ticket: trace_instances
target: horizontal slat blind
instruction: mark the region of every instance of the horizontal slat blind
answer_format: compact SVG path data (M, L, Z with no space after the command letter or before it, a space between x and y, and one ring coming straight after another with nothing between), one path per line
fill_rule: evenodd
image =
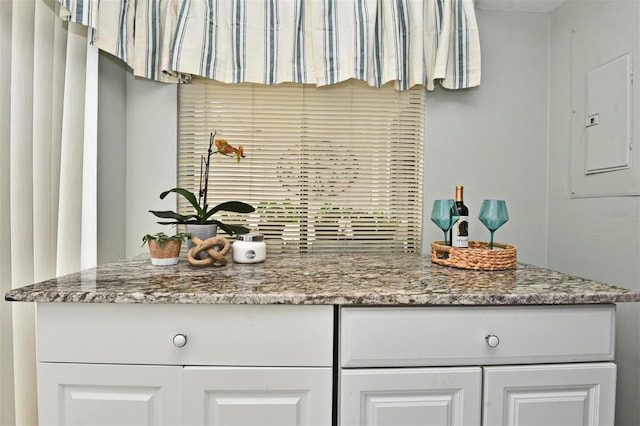
M424 88L418 88L407 91L396 91L391 84L378 90L355 80L324 88L291 84L268 86L249 84L223 84L212 80L194 79L192 83L179 87L179 185L196 193L199 186L200 156L206 153L210 132L214 130L233 145L243 144L247 157L240 162L217 155L212 156L208 197L210 205L232 200L244 201L256 207L257 211L249 215L220 214L219 219L226 223L244 225L266 236L270 252L287 251L340 252L403 251L419 251L422 207L422 179L424 128ZM187 204L180 204L179 212L190 213Z

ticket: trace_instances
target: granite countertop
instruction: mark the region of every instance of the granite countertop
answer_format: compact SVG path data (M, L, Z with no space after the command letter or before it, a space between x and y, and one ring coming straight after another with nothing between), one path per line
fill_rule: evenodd
M634 291L525 264L519 263L516 270L502 271L475 271L458 269L437 265L418 255L383 256L375 255L270 255L263 264L230 264L216 268L198 268L190 266L183 258L176 266L152 266L146 257L132 258L9 291L4 298L9 301L48 302L216 304L332 304L355 305L483 305L604 303L640 301L640 292Z

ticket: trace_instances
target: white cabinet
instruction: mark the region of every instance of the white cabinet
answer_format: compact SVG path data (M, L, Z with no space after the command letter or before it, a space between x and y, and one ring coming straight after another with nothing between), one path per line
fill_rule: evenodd
M340 425L409 425L413 426L440 425L530 426L613 425L614 416L616 368L613 363L615 327L615 305L582 305L575 306L457 307L365 307L343 308L341 312L340 361Z
M158 305L74 304L38 304L38 354L39 416L41 424L72 425L82 424L137 425L330 425L332 420L333 306L239 305Z
M372 366L379 367L391 367L514 364L613 360L614 343L615 305L574 305L566 306L424 307L373 307L343 308L341 314L341 366L351 368ZM489 346L487 336L494 336L499 340L495 346Z
M41 425L170 425L279 426L286 425L429 426L436 425L533 426L612 425L614 418L616 367L614 363L615 305L442 307L341 307L336 325L333 306L307 305L223 305L42 303L37 306L39 414Z
M103 425L107 424L115 426L148 425L176 425L181 423L179 407L176 403L180 398L179 387L181 367L171 366L141 366L47 363L38 363L38 405L40 425Z
M328 368L255 368L185 367L183 377L184 390L183 395L184 424L194 425L239 426L257 425L264 426L309 425L330 425L332 408L332 375Z
M330 368L209 367L145 366L61 363L39 363L38 370L39 385L38 392L40 425L111 425L115 426L150 425L282 426L289 425L330 425L332 409L332 376Z
M417 425L432 426L477 426L481 407L481 369L477 367L470 368L445 368L421 369L417 368L399 369L371 369L343 371L341 378L341 425L394 426L413 426Z
M550 426L613 425L615 404L616 366L612 363L541 365L495 367L485 367L483 424L489 426Z

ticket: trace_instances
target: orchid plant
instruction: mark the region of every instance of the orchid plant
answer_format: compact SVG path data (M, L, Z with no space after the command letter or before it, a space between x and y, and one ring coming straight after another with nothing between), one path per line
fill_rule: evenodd
M220 211L240 213L250 213L255 211L254 207L246 203L238 201L229 201L221 203L209 208L207 197L211 156L216 153L228 157L236 157L238 164L245 156L243 146L234 147L224 139L215 139L217 132L211 132L207 155L201 157L200 183L197 199L195 194L183 188L177 187L160 193L160 199L164 199L169 193L176 193L184 197L195 210L195 214L183 215L173 211L165 211L149 210L153 214L162 219L172 219L168 222L162 221L157 223L164 224L215 224L229 235L249 232L248 228L242 226L225 224L211 216Z

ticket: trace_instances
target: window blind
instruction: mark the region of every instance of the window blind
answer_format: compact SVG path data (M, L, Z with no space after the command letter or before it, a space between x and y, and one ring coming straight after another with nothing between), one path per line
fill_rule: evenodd
M217 217L226 223L243 225L265 235L270 252L374 252L378 251L419 252L422 208L422 181L424 130L424 87L399 92L389 85L376 89L354 80L323 88L297 84L270 86L251 84L227 84L205 79L194 79L191 84L179 85L179 186L198 193L201 155L206 154L210 132L215 130L233 146L243 144L246 156L239 164L233 159L214 154L211 161L208 198L210 205L233 200L248 202L256 208L256 212L248 215L222 213ZM179 212L190 213L189 206L180 199Z

